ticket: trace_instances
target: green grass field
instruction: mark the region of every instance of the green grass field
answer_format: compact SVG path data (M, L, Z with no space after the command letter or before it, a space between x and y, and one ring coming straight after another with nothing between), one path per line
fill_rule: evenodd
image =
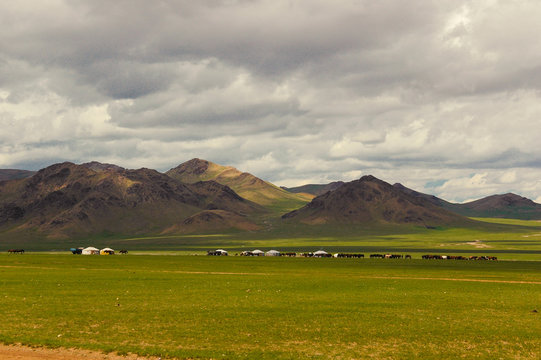
M267 229L255 232L236 232L216 234L180 235L128 235L124 236L107 234L80 239L50 239L38 236L21 239L4 235L0 236L0 251L5 251L10 248L23 248L28 251L66 251L71 247L85 246L108 247L133 251L166 251L187 254L197 253L202 254L211 249L224 248L234 253L259 248L263 250L276 249L280 251L314 251L322 249L332 252L362 252L366 254L380 252L410 253L414 258L420 258L423 253L430 253L456 255L489 255L508 260L541 260L541 222L533 221L496 219L483 219L479 226L471 228L446 228L430 229L408 226L362 226L358 225L332 226L297 225L283 226L270 222Z
M85 256L50 254L0 255L0 342L53 347L70 347L181 358L248 359L349 359L357 358L424 359L478 358L491 359L541 359L541 264L536 261L451 261L340 259L125 255L121 256Z

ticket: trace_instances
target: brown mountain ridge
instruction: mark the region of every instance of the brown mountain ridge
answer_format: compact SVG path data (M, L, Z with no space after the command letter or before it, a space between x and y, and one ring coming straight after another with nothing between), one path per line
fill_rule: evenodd
M423 198L412 196L397 188L372 176L364 176L358 180L343 184L333 191L328 192L315 198L308 204L302 208L291 212L283 216L284 221L295 221L310 224L338 223L347 224L411 224L430 228L445 225L467 225L473 223L473 221L437 206Z
M260 206L242 198L228 187L212 181L184 184L166 175L150 169L127 170L108 166L95 170L88 166L62 162L43 169L30 178L8 181L0 183L0 230L9 232L36 231L50 237L62 237L87 235L105 232L125 234L152 233L160 233L175 227L177 232L190 231L205 231L205 225L198 228L183 226L184 221L197 213L219 211L220 216L243 220L243 223L250 223L246 216L264 211ZM220 222L213 228L236 227L232 221L226 223ZM207 223L212 223L213 218L207 218Z
M21 179L0 181L0 234L7 237L11 234L31 234L55 238L81 237L105 234L119 235L197 233L230 231L253 231L280 226L276 219L282 217L284 225L297 222L309 224L387 224L423 226L429 228L441 226L470 226L476 222L465 217L496 217L541 218L541 205L514 194L497 195L466 204L454 204L430 195L420 193L398 184L391 185L372 176L365 176L358 180L347 183L335 183L330 190L309 200L281 189L248 173L200 159L192 159L165 173L149 169L128 170L115 165L93 162L77 165L69 162L52 165L37 172L33 176Z
M451 203L435 196L418 192L408 188L400 184L393 184L394 187L412 196L422 198L437 206L450 211L467 217L520 219L527 220L541 220L541 205L525 197L511 193L493 195L469 202L463 203Z

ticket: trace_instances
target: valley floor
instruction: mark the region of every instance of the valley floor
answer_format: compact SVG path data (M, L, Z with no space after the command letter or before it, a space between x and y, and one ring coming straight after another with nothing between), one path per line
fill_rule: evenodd
M3 312L0 322L0 343L70 349L182 359L190 358L213 359L412 359L472 358L537 359L541 357L541 320L541 267L537 261L435 261L419 260L213 257L201 256L87 256L39 254L12 255L0 254L0 307Z

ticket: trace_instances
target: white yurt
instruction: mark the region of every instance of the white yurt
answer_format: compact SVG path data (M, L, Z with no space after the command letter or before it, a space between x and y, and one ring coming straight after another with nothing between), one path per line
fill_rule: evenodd
M313 253L314 258L315 257L329 257L329 253L326 252L322 250L320 250Z
M217 249L216 252L221 254L221 256L227 256L228 254L229 253L225 250L221 249Z
M265 253L262 251L258 249L257 249L253 251L252 252L253 256L264 256Z
M87 247L82 250L81 254L86 255L99 255L100 251L100 250L94 247Z
M276 250L270 250L265 253L265 256L280 256L280 252Z
M104 248L100 250L100 255L114 255L114 250L110 248Z

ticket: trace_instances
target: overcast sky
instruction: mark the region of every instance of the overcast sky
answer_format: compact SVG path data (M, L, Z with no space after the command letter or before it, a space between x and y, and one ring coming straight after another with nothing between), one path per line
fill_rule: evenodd
M279 185L291 186L354 179L369 174L453 201L463 201L497 193L515 192L541 203L541 1L431 1L423 0L289 1L211 0L185 1L19 0L0 3L0 168L39 169L59 161L85 162L95 160L132 168L147 167L164 171L194 157L236 167Z

